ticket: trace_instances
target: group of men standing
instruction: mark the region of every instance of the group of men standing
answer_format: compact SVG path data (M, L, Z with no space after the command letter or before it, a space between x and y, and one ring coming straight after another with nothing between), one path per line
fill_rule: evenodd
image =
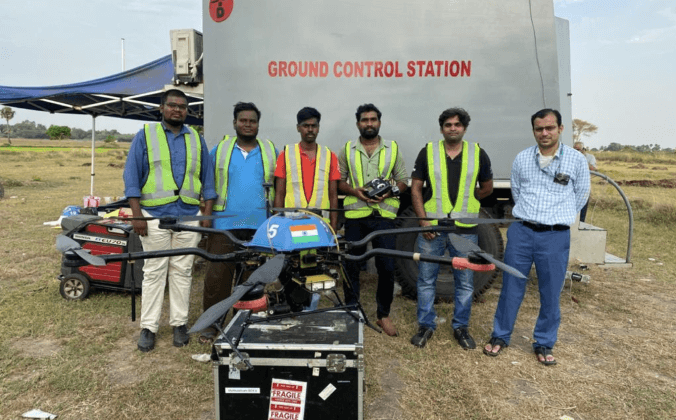
M187 115L187 98L180 90L169 90L161 100L162 123L147 124L133 139L124 174L125 190L134 217L193 216L199 213L200 195L204 201L204 215L227 215L235 217L215 218L212 227L232 232L239 239L249 239L266 218L266 195L263 183L274 184L274 207L332 209L338 208L338 192L345 194L345 239L357 242L371 232L394 228L400 200L390 192L370 198L365 185L377 176L392 181L402 193L407 187L407 172L397 141L383 139L379 134L382 113L372 103L359 106L355 114L359 140L347 142L337 155L317 142L322 115L314 108L305 107L296 114L300 142L278 150L271 141L257 139L261 113L253 103L236 103L233 115L234 137L227 136L209 153L201 135L183 124ZM560 319L558 301L568 260L569 234L566 230L586 201L589 188L589 175L584 157L571 148L561 145L557 137L563 128L558 111L545 109L534 115L531 122L538 145L518 155L512 173L512 187L516 204L514 214L525 222L510 226L505 261L526 275L535 261L543 305L536 325L534 351L542 363L554 363L551 353ZM484 149L463 139L471 118L462 108L449 108L438 117L443 140L429 143L418 154L412 175L411 196L420 226L455 224L456 233L477 244L477 225L448 219L479 217L480 201L493 192L491 163ZM165 285L169 282L170 314L174 346L183 346L189 342L186 328L193 256L148 259L145 263L138 349L145 352L154 349ZM503 273L503 288L495 317L493 336L483 352L494 357L507 345L525 289L525 281ZM423 348L436 330L434 304L438 264L420 263L417 316L420 330L411 339L411 344ZM455 270L455 304L452 325L454 337L465 350L477 347L468 330L473 294L473 271ZM196 246L200 234L159 229L157 220L133 220L134 227L146 251ZM375 257L378 280L376 295L378 324L389 337L399 335L390 315L394 283L394 259L389 257ZM203 310L231 295L235 263L209 263L204 279ZM417 244L422 254L443 255L447 249L453 256L465 257L451 246L449 236L427 232L418 236ZM360 264L348 263L344 288L346 304L358 302ZM210 234L206 245L209 253L222 254L235 250L235 245L223 234ZM385 235L374 240L373 247L395 249L395 236ZM329 212L330 227L338 229L337 212ZM206 341L214 338L214 330L205 330L199 339ZM211 220L201 220L201 226L211 227Z

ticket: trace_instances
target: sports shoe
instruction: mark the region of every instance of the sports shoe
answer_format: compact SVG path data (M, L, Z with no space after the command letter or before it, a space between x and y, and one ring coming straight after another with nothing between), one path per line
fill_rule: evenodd
M141 332L140 335L137 346L139 351L143 352L147 352L151 351L154 347L155 343L155 334L145 327Z
M471 349L476 349L476 344L474 340L469 333L466 327L459 327L461 328L454 329L453 333L455 338L458 342L461 347L466 350Z
M428 340L432 338L434 331L432 328L420 327L418 333L411 338L411 344L420 348L424 348L426 345Z
M186 325L181 325L183 326L173 327L173 346L178 347L186 346L189 342L189 336L187 333L187 329Z

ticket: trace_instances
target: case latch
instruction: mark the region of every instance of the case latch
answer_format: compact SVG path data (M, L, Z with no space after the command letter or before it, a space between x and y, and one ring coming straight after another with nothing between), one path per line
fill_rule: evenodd
M346 368L346 356L343 354L328 354L326 360L326 366L328 372L337 373L341 373L345 372Z

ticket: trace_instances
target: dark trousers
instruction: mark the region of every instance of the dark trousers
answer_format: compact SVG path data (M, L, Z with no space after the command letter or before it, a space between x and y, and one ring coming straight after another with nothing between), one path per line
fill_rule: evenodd
M205 311L215 304L229 297L232 293L233 283L237 263L233 262L208 262L206 273L204 280L203 301L203 310ZM214 254L227 254L240 248L234 243L226 236L222 234L209 234L207 241L207 252ZM256 231L251 229L237 229L229 231L237 238L243 240L249 240ZM245 272L242 280L246 280L251 272Z
M585 222L586 216L587 211L590 199L588 199L586 203L580 212L580 222Z
M375 260L378 277L378 282L376 294L377 312L378 319L388 317L393 299L395 263L392 257L376 256ZM395 228L394 220L377 216L370 216L365 218L355 219L347 219L345 223L345 240L350 241L357 241L362 239L371 232ZM359 278L361 263L357 262L346 262L347 274L352 285L354 293L343 284L346 303L351 304L356 303L360 295L359 291L360 287ZM373 248L396 249L396 242L394 234L376 238L371 242ZM348 253L354 255L362 255L366 250L366 246L353 249Z

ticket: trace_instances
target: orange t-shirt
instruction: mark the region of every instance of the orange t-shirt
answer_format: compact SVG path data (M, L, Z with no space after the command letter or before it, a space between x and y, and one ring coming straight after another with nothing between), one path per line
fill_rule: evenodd
M309 201L312 195L312 191L314 186L314 179L316 164L316 159L310 159L309 157L302 148L300 148L301 164L301 168L305 198ZM340 180L340 174L337 157L336 157L335 153L331 152L331 160L329 178L330 181L335 181ZM283 151L279 154L274 175L279 178L286 179L285 153Z

